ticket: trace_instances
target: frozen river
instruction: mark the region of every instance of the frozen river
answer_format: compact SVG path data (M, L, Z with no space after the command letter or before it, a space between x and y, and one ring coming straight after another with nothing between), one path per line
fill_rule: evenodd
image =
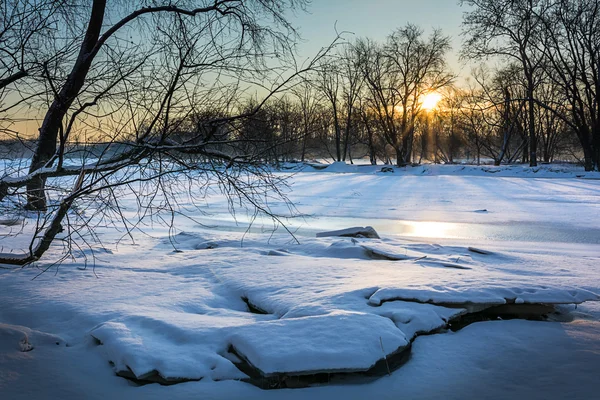
M381 235L392 235L407 238L476 240L481 241L555 242L587 244L600 244L600 180L512 178L459 176L377 176L362 174L321 174L301 173L292 178L289 198L304 216L288 220L285 224L298 236L312 236L319 231L341 229L353 226L373 226ZM200 218L204 224L223 230L246 230L251 219L243 214L237 214L237 225L229 213L219 212ZM250 231L259 232L273 229L273 222L266 218L256 218Z

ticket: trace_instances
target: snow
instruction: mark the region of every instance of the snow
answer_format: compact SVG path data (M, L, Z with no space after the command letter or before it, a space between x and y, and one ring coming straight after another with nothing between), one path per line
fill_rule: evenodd
M425 399L433 392L440 398L473 398L498 399L508 398L551 399L569 398L576 399L590 399L595 397L600 385L597 379L597 366L600 348L597 337L600 324L584 321L566 324L513 320L509 321L492 321L473 324L456 333L421 337L414 342L411 362L398 371L398 380L409 384L402 389L405 397L413 399ZM422 386L426 384L428 391L422 392ZM411 377L416 380L409 383Z
M272 234L273 222L258 219L247 234L247 215L238 212L236 221L227 213L228 204L221 196L212 197L194 221L177 217L177 234L157 225L128 245L112 228L99 228L102 245L95 246L94 266L77 258L39 276L38 268L0 270L0 398L182 398L197 397L220 398L466 398L593 398L598 388L597 367L600 363L600 224L600 183L593 174L563 166L540 167L537 172L520 167L421 166L397 169L395 174L376 173L379 167L332 165L343 174L301 166L290 181L293 190L288 194L305 218L288 220L299 244L281 229ZM410 360L389 376L351 386L335 379L328 385L295 390L263 391L247 383L232 351L266 375L366 370L413 341ZM477 308L503 304L555 303L570 322L496 321L475 323L455 333L440 331L449 321ZM167 380L193 380L172 386L134 386L114 373L129 371L142 380L156 374ZM353 226L372 226L382 239L330 236L316 237L319 232L343 229ZM15 226L0 226L5 253L13 242ZM43 269L62 249L58 245L36 266ZM122 197L123 212L134 212L135 200ZM275 210L285 209L285 204L271 203ZM88 248L80 254L92 257Z
M9 353L14 353L17 351L24 352L28 352L32 350L36 347L49 345L54 346L65 346L65 341L60 337L33 330L23 326L11 325L0 323L0 350Z
M354 164L348 164L344 162L334 162L330 164L320 164L316 167L303 167L303 171L310 172L348 173L379 174L383 168L389 168L401 176L486 176L507 177L542 178L559 178L600 179L599 171L585 171L580 167L570 164L542 164L536 167L531 167L517 164L496 166L492 165L484 165L480 166L464 164L424 164L413 166L398 167L391 165L369 165L360 160Z

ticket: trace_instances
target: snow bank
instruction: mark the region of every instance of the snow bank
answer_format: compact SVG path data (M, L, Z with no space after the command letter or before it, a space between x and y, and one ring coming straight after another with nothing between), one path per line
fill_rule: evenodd
M304 169L304 171L335 173L359 173L374 174L381 173L383 167L387 171L394 172L396 176L414 175L421 176L486 176L509 177L542 178L567 178L600 179L600 171L585 171L583 167L573 164L541 164L535 168L522 164L516 164L496 166L492 165L450 164L424 164L412 166L398 167L390 165L374 165L360 163L354 164L347 164L343 162L335 162L329 165L315 165L310 169Z
M597 215L600 210L600 185L592 180L496 178L504 174L518 176L517 170L502 167L495 173L455 166L426 166L404 169L430 177L423 179L397 168L394 174L369 173L370 167L356 166L356 174L299 173L292 178L296 190L290 196L301 212L321 218L319 226L298 237L300 244L293 244L288 235L248 233L231 218L221 220L208 213L189 221L176 215L179 234L170 237L168 228L147 227L149 236L136 233L136 245L127 245L118 231L97 228L103 244L115 251L95 251L95 269L78 262L66 263L33 280L39 269L0 270L0 322L12 324L10 329L0 327L0 350L32 359L45 353L40 369L40 387L53 387L44 373L55 370L57 361L66 366L51 377L66 376L70 381L92 383L93 390L79 390L77 398L103 393L100 386L117 387L130 398L147 394L162 398L199 396L212 387L217 397L247 397L239 380L248 378L237 366L230 347L265 374L363 370L396 351L420 333L428 333L447 326L450 320L475 309L496 304L573 303L598 299L600 284L598 277ZM370 386L334 387L273 395L303 398L318 392L326 398L365 398L373 395L369 388L378 387L377 396L385 397L401 388L405 398L436 397L423 377L438 377L437 384L452 398L467 377L484 375L498 386L522 359L520 350L537 345L537 334L549 333L554 339L528 355L555 362L571 359L557 347L567 342L581 320L598 320L598 311L584 313L579 306L574 324L486 324L458 332L417 338L413 344L413 356L401 371ZM444 228L465 221L466 230L487 224L519 231L528 229L554 231L569 227L580 234L566 236L566 243L525 242L510 235L505 243L471 236L454 239ZM317 232L371 223L385 239L314 237ZM136 388L114 377L114 371L146 379L158 375L167 381L202 380L167 388L151 385ZM68 348L41 341L38 331L56 332L73 344ZM408 237L396 230L400 220L422 223L422 231ZM217 215L226 215L228 203L219 199L207 203ZM12 398L31 386L31 379L23 379L7 396ZM124 212L136 212L135 199L120 199ZM570 380L582 376L579 370L563 367L563 376ZM597 325L585 331L591 343L597 343ZM0 366L10 372L12 359L0 358ZM501 350L514 346L512 359L503 358ZM4 225L0 225L6 241L15 239ZM543 170L523 172L525 177L542 176ZM49 249L49 259L61 254L58 246ZM287 205L273 202L274 211L280 211ZM35 227L35 220L28 216L24 224ZM584 366L599 365L593 356ZM103 344L92 346L90 334ZM543 357L560 350L560 358ZM20 341L26 350L31 343L33 351L21 352ZM570 347L581 356L583 346ZM536 372L520 369L524 377ZM483 358L487 376L478 363ZM265 392L250 392L261 399ZM550 172L557 177L570 172ZM468 172L482 176L464 178ZM347 220L361 216L365 222ZM43 259L37 267L48 267ZM36 392L31 398L45 397ZM45 352L49 346L58 351Z

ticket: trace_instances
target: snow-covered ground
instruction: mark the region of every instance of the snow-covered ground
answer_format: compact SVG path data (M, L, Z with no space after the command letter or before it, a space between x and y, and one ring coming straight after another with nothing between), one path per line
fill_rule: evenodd
M252 215L237 213L234 221L223 198L217 195L205 204L206 215L178 219L175 235L159 226L145 228L148 235L139 234L134 245L118 241L122 234L106 228L99 232L104 247L95 247L95 269L79 261L66 263L39 276L39 268L0 271L0 399L83 398L267 398L286 399L321 398L460 399L465 398L594 399L600 391L600 302L600 237L600 175L568 166L514 167L423 166L380 173L381 167L332 165L322 170L295 167L280 174L291 174L289 196L303 216L287 221L299 244L269 220L258 218L247 233ZM491 307L515 307L528 313L539 305L558 304L547 321L493 319L454 329L465 315ZM375 228L381 239L331 236L315 237L318 232L369 225ZM169 386L154 384L140 386L115 374L168 383L188 381ZM255 386L302 386L320 372L311 388L264 390ZM373 368L385 372L377 378L358 373ZM386 369L400 358L403 364L388 376ZM133 199L122 199L125 211L134 207ZM275 202L272 209L284 211L287 205Z

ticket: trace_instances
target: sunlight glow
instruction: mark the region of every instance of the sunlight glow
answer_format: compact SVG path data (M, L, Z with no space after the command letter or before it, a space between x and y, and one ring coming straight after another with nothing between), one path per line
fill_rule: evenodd
M406 221L407 228L406 233L411 236L423 237L428 238L442 238L451 237L449 234L453 224L447 223L428 221L416 221L414 222L410 221Z
M422 104L423 109L430 111L435 109L442 98L442 94L435 92L431 92L429 93L423 97Z

